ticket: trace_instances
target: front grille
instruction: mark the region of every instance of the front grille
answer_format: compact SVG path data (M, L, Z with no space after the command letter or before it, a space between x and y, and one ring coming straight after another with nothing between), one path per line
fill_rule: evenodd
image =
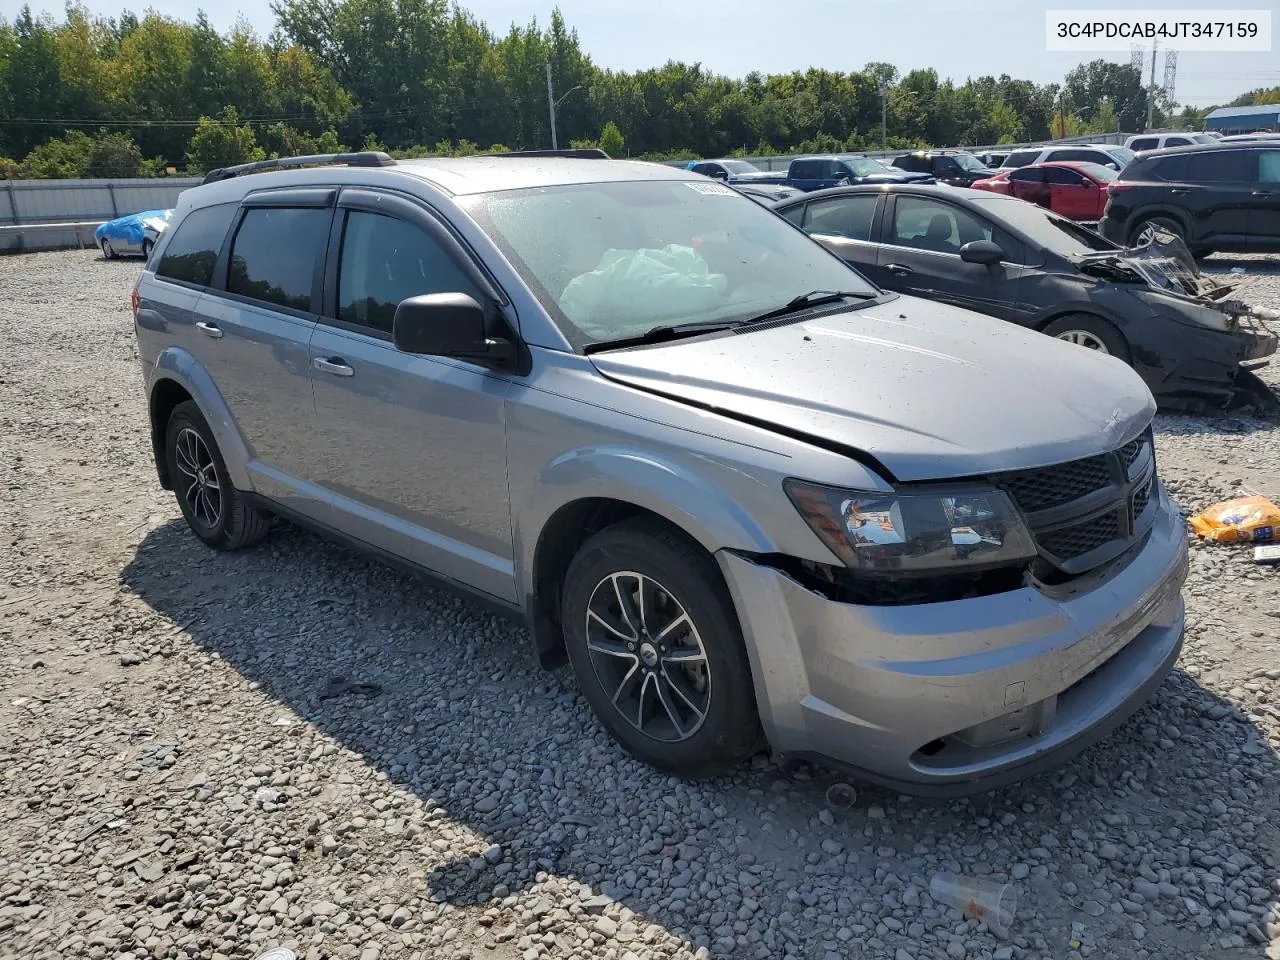
M1041 549L1055 559L1062 561L1068 561L1084 555L1122 536L1124 528L1119 510L1113 510L1096 518L1042 535L1037 538Z
M1023 510L1029 513L1062 505L1105 487L1113 480L1108 456L1096 456L1050 467L1007 474L999 479L1001 484Z
M1149 527L1148 508L1154 496L1156 479L1151 435L1149 431L1108 453L1046 467L1012 472L991 477L995 484L1007 492L1027 518L1043 560L1066 575L1076 575L1123 552L1127 545Z

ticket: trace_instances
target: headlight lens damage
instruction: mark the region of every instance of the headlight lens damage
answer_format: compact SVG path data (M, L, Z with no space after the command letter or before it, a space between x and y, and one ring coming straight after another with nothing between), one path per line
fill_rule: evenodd
M788 496L815 533L851 570L867 573L928 573L946 569L987 567L1029 560L1036 556L1036 549L1026 526L1007 495L997 490L962 490L928 493L871 493L850 491L791 480L784 483Z

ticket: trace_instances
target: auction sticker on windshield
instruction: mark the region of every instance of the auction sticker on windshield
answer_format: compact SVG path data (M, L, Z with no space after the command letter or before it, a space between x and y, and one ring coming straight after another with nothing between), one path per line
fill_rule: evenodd
M686 182L686 186L701 194L707 195L737 196L736 192L726 186L716 183L700 183Z
M1175 9L1167 10L1135 9L1046 10L1046 51L1129 51L1132 45L1148 46L1154 43L1181 51L1271 52L1272 11L1268 9Z

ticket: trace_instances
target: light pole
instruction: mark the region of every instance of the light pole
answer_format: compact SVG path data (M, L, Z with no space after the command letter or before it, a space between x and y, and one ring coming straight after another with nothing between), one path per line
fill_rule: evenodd
M551 62L547 62L546 66L547 88L552 144L552 150L558 149L556 122L556 112L561 103L573 92L583 89L581 85L575 85L557 99L553 95Z
M887 109L886 98L888 90L888 85L882 80L879 87L882 110L882 135L881 152L887 151Z

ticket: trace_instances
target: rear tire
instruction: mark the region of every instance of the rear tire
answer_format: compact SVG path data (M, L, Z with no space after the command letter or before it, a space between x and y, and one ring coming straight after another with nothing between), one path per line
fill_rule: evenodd
M1042 332L1050 336L1115 357L1131 365L1131 351L1123 335L1109 322L1091 314L1073 313L1059 317L1046 326Z
M149 262L151 258L151 253L155 245L149 240L144 240L142 246L142 256L145 262Z
M1130 233L1129 246L1136 246L1148 242L1145 235L1153 228L1159 228L1171 233L1185 242L1185 229L1179 221L1167 216L1153 216L1139 222Z
M734 768L763 746L750 670L738 620L719 572L706 554L661 522L645 518L621 522L590 537L571 562L563 584L561 616L568 654L582 693L607 731L633 756L659 769L687 777L709 776Z
M181 511L192 531L207 544L219 550L233 550L261 541L270 528L271 515L248 504L231 482L225 463L209 426L194 401L185 401L174 408L167 425L165 453L168 473Z

